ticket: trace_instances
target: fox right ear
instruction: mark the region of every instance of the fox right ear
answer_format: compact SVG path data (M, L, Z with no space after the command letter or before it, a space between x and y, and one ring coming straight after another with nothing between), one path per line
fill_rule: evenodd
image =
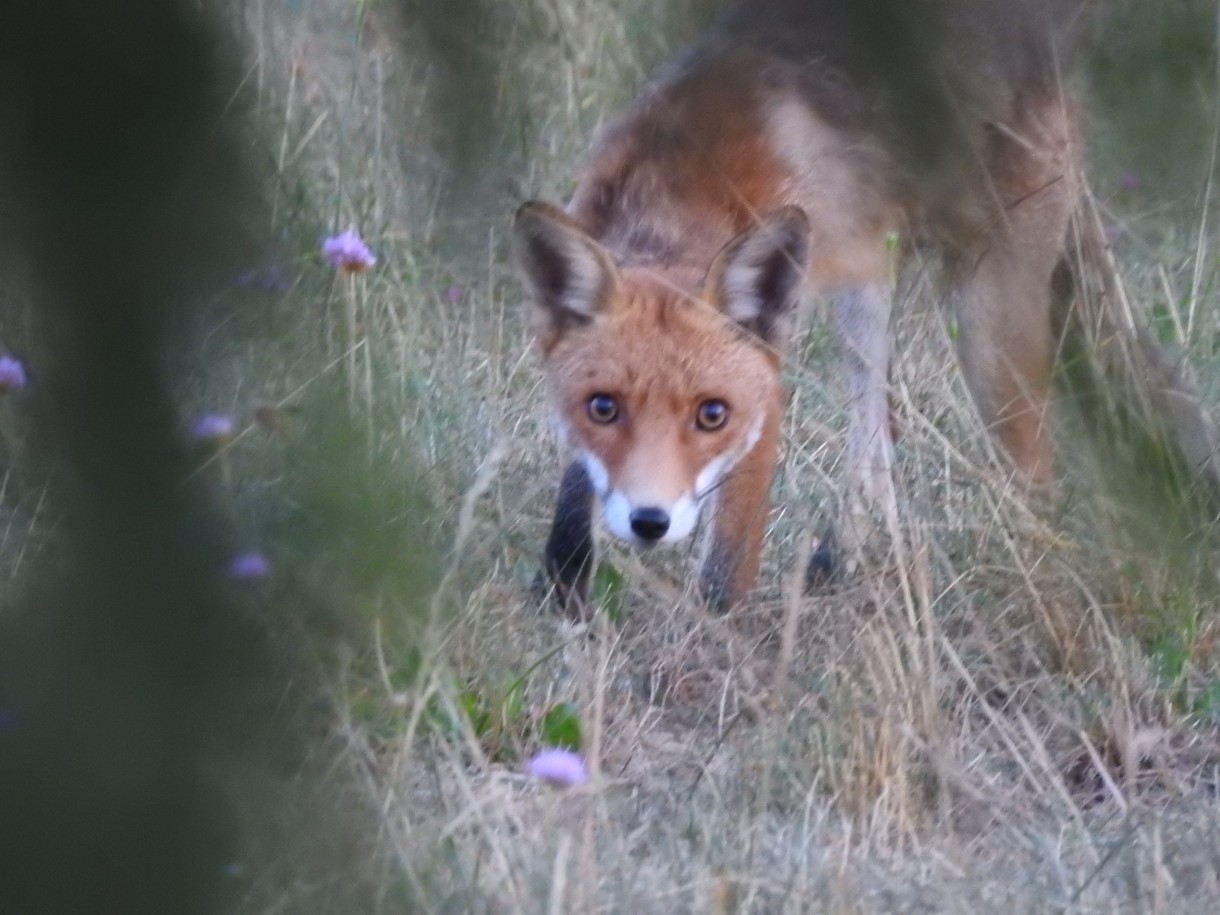
M558 208L542 202L528 202L518 210L513 223L514 251L517 262L532 292L538 308L544 345L548 336L553 338L570 326L589 322L602 307L617 282L618 272L608 253L570 217Z
M710 283L719 305L725 314L769 345L782 348L787 344L801 292L810 254L810 225L804 211L795 206L784 206L759 217L757 224L744 231L728 243L717 256L709 270Z

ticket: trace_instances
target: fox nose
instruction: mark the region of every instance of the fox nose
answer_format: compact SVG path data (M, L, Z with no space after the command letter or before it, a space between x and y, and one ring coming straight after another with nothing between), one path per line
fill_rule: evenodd
M646 541L656 541L661 539L669 529L670 523L669 514L663 509L652 507L634 509L630 515L630 525L632 530L637 536Z

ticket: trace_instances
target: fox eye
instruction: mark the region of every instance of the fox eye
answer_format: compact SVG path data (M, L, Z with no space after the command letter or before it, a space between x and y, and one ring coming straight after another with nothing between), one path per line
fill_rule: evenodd
M619 416L619 407L615 398L606 394L596 394L590 398L587 404L587 412L590 419L599 424L607 424L612 422Z
M722 428L727 423L729 416L729 407L723 400L712 399L702 402L699 406L696 413L696 426L703 431L716 431Z

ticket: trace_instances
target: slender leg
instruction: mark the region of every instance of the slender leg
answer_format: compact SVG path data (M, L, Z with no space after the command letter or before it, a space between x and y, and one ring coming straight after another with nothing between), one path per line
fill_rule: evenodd
M1040 190L1010 207L971 255L960 260L953 269L952 292L959 322L958 349L964 376L985 423L994 432L1020 472L1033 484L1046 484L1052 480L1052 451L1047 417L1054 351L1052 324L1052 278L1060 260L1074 201L1068 181L1050 181Z
M959 325L958 348L964 377L986 425L994 432L1020 472L1033 484L1046 484L1052 479L1052 459L1047 414L1053 354L1053 340L1050 325L1050 273L1054 261L1043 272L1027 250L1017 250L1019 242L1006 231L991 239L991 246L954 293Z
M890 283L873 282L840 291L834 296L833 307L847 381L849 414L846 455L846 498L832 537L826 539L810 558L805 581L812 583L832 576L839 553L844 557L850 568L860 548L875 538L877 513L893 520L897 507L892 478L893 448L888 390L890 355L890 318L894 292Z
M565 612L575 617L586 618L591 609L588 604L589 588L595 561L592 525L594 496L593 485L585 468L580 461L573 461L566 469L561 481L553 520L545 551L545 563L547 572L555 586L557 596Z
M1047 416L1054 348L1052 325L1052 289L1056 268L1063 256L1070 219L1077 202L1075 126L1070 107L1057 92L1040 99L1031 97L1004 131L996 131L987 153L997 206L990 223L955 259L949 274L959 322L958 346L963 374L985 422L992 429L1024 478L1038 485L1052 480L1052 456Z
M837 293L834 297L834 315L847 376L849 400L849 426L847 436L847 454L849 485L871 503L878 505L890 498L893 449L891 438L888 393L890 351L889 324L893 298L893 288L887 283L870 283Z
M779 405L766 420L758 441L730 472L715 494L716 503L711 506L712 523L704 549L699 578L700 591L709 608L716 612L726 612L745 598L755 585L759 569L762 545L770 503L770 488L777 468L779 429Z

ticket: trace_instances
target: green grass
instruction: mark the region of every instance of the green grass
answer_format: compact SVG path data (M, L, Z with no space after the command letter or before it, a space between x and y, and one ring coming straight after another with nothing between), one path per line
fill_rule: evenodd
M731 618L710 617L688 595L689 550L642 558L609 545L596 587L606 612L585 627L564 623L535 584L561 460L547 424L521 291L506 256L508 218L522 198L566 196L595 128L626 101L703 4L586 0L495 5L476 40L486 43L496 89L473 161L455 164L441 106L443 69L389 2L267 1L231 10L249 62L233 107L266 178L270 244L250 268L279 265L292 284L278 293L236 287L199 316L192 348L180 354L182 415L227 409L250 429L204 469L236 530L276 559L276 583L250 602L269 630L306 646L303 671L285 672L285 714L300 716L298 749L233 790L248 820L231 888L235 911L616 912L1213 911L1220 906L1220 706L1217 585L1209 541L1130 523L1131 508L1096 481L1100 473L1066 422L1057 492L1031 502L1013 486L970 406L930 282L920 274L904 287L892 391L904 432L898 447L899 526L845 579L806 597L798 584L803 548L842 502L843 401L828 327L815 317L785 370L794 388L759 597ZM1132 298L1157 329L1195 357L1209 404L1220 400L1216 266L1201 147L1190 175L1168 174L1132 191L1117 188L1127 159L1098 162L1099 201L1122 233L1115 247ZM522 762L542 745L580 743L594 773L591 784L564 794L530 781ZM315 254L321 237L355 224L379 255L376 269L351 279L334 276ZM0 411L0 445L19 453L20 422ZM1100 124L1101 152L1117 158L1117 129ZM27 499L21 517L39 543L38 506ZM1189 110L1211 117L1206 93Z

